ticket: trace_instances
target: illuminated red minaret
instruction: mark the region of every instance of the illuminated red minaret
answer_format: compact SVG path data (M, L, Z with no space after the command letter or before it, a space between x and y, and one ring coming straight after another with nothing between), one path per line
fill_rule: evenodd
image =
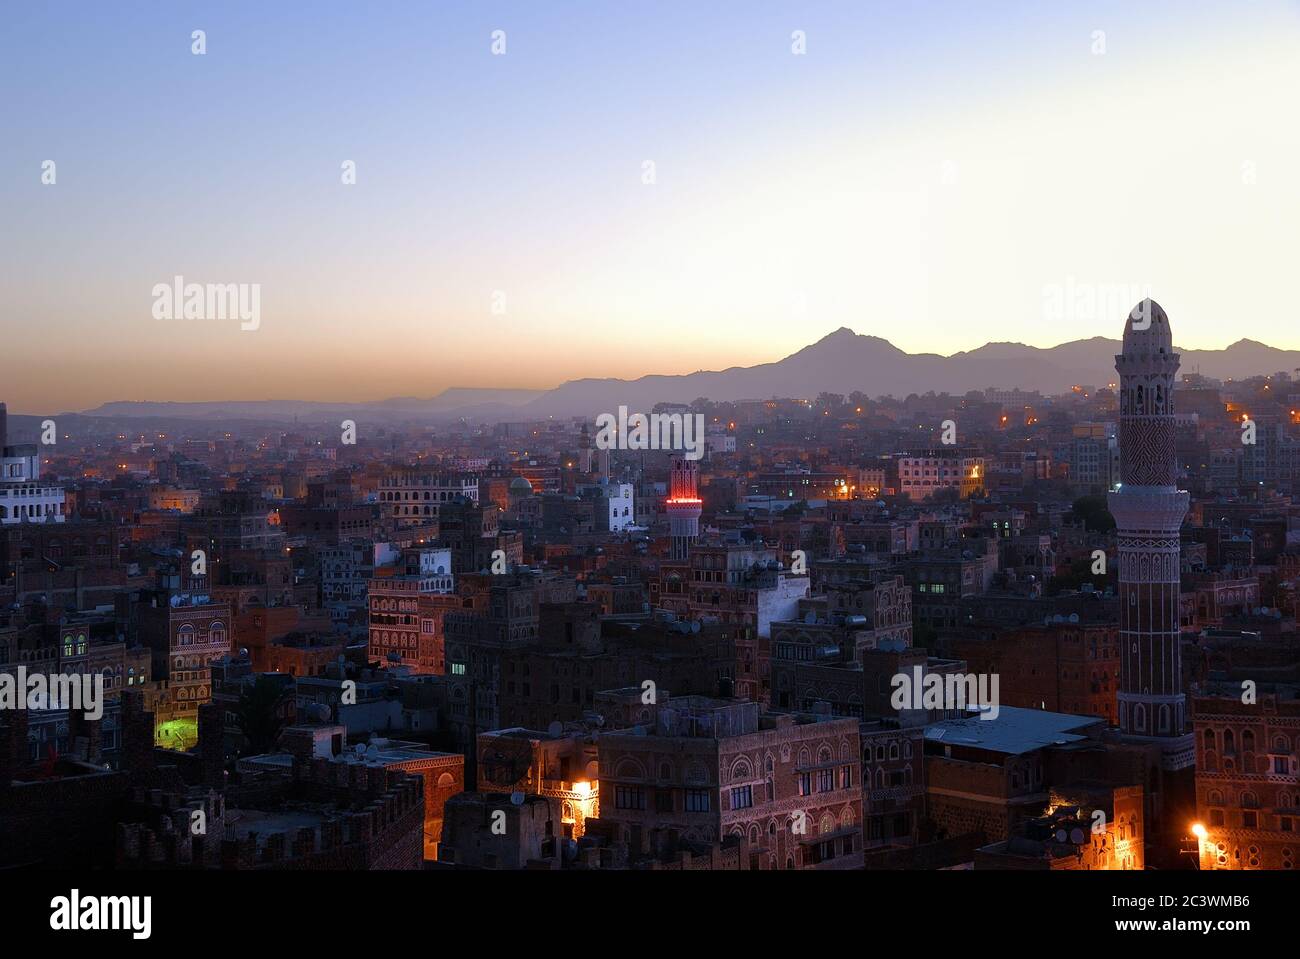
M1177 489L1174 410L1174 384L1181 357L1173 351L1171 329L1163 308L1148 298L1133 309L1124 331L1122 353L1115 358L1120 380L1120 432L1121 482L1109 496L1109 509L1117 524L1121 662L1121 680L1118 703L1121 732L1131 738L1159 744L1162 768L1170 771L1190 767L1195 759L1192 735L1186 732L1185 699L1181 689L1179 608L1180 528L1188 507L1188 493Z
M698 495L698 463L679 454L671 458L669 497L665 504L669 519L671 540L671 558L677 560L687 560L690 546L698 541L699 521L702 511L702 501Z

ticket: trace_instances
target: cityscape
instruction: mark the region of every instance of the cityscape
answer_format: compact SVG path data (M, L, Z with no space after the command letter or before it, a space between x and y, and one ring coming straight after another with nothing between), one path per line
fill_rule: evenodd
M15 90L12 135L0 156L6 270L0 336L0 874L18 878L12 913L53 934L100 931L178 943L202 927L193 904L222 898L221 939L275 922L288 935L376 935L417 901L448 911L507 901L535 919L590 895L574 918L619 917L641 882L690 889L686 873L723 873L735 902L761 915L777 882L875 925L930 923L938 909L1059 934L1061 904L1077 904L1087 930L1231 935L1280 927L1300 845L1300 331L1289 305L1300 129L1282 122L1300 82L1300 9L1278 0L1235 12L1218 3L811 3L629 10L585 0L571 4L171 5L16 7L0 14L0 74ZM869 896L893 889L886 921Z
M4 865L122 869L771 870L878 869L1093 870L1295 868L1299 760L1300 370L1224 380L1182 370L1173 321L1147 298L1120 317L1111 378L1051 393L1013 388L875 398L861 393L659 404L648 414L529 418L530 399L490 426L458 418L442 426L316 421L119 412L46 419L0 413L4 479L0 489L0 662L10 681L2 717ZM23 708L39 675L94 678L82 697Z

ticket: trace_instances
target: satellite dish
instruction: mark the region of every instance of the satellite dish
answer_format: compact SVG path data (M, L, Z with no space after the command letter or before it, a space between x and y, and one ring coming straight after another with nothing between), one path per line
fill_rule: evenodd
M1082 830L1078 828L1074 828L1070 833L1070 838L1071 842L1077 845L1082 845L1085 841L1085 835Z
M524 803L526 798L524 793L519 791L515 791L511 793L510 798L511 803L516 806L522 806Z
M362 743L357 743L354 748L355 755L361 756L365 755L367 749L366 744Z
M1058 842L1065 842L1067 838L1067 835L1064 829L1058 829L1055 834L1055 837Z
M557 737L563 734L563 725L558 721L553 721L548 728L549 736Z

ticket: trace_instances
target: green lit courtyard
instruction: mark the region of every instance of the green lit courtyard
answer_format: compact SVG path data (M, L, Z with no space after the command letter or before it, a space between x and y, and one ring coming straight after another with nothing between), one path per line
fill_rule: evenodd
M198 737L197 718L179 718L156 724L155 729L155 745L179 751L186 751L197 745Z

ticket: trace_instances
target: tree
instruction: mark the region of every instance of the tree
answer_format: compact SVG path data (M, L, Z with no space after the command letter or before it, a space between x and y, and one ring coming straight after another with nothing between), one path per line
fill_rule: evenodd
M1072 513L1074 517L1083 521L1086 529L1091 532L1107 532L1116 528L1116 524L1108 509L1106 498L1100 495L1087 495L1076 500L1072 506Z
M290 698L289 687L274 677L260 674L253 683L244 687L236 709L241 729L246 740L246 746L241 755L257 755L274 750L284 722L282 708Z

